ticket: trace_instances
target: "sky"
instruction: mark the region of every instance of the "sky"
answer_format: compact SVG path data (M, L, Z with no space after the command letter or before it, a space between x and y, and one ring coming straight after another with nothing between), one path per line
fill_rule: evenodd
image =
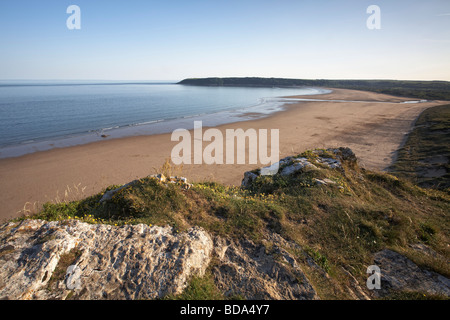
M117 0L0 0L0 79L93 80L178 80L194 77L243 77L247 76L313 79L388 79L411 80L450 80L450 0L417 1L413 0L239 0L189 0L185 1ZM65 21L72 15L65 12L71 4L80 7L80 29L69 30ZM370 4L380 7L380 29L369 29L366 22L371 15L366 12Z

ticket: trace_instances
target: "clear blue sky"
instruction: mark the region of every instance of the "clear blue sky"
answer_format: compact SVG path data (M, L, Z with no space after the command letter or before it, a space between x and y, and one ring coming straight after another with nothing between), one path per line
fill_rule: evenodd
M239 0L190 0L186 1L90 0L0 0L0 79L54 79L177 80L189 77L228 76L252 76L293 78L450 80L450 0L417 1L413 0L277 0ZM81 8L81 30L70 30L66 27L67 7L73 3ZM366 27L367 7L373 3L381 8L381 30L370 30Z

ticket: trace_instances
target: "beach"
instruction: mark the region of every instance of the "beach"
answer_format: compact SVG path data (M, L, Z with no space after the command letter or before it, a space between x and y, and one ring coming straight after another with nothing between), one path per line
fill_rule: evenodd
M87 144L38 152L14 158L0 159L0 221L36 211L44 203L48 201L56 202L79 199L99 192L109 185L120 185L158 172L166 160L170 159L172 149L178 142L171 142L171 134L160 134L156 135L128 137L115 139L108 139ZM306 97L309 99L346 101L301 101L288 104L284 110L263 118L222 125L216 127L223 132L227 129L280 129L280 158L300 153L310 148L349 147L354 151L363 167L376 170L385 170L395 158L396 150L401 146L419 114L428 107L448 103L437 101L418 103L399 103L408 100L416 100L368 92L340 89L332 89L333 93ZM211 180L230 185L240 185L244 172L261 166L257 164L231 165L186 165L176 170L175 174L185 176L190 182ZM306 98L302 96L289 98Z

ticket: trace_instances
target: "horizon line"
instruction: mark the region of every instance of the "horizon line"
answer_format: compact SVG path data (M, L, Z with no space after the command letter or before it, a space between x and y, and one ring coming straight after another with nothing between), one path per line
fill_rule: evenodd
M107 79L41 79L37 78L29 79L0 79L0 81L4 82L9 81L84 81L89 81L122 82L137 83L150 82L155 82L174 83L189 79L201 79L216 78L220 79L233 78L242 78L240 79L249 78L274 79L281 79L304 80L326 80L349 81L413 81L436 82L450 82L450 78L449 80L434 79L435 80L411 79L380 78L302 78L280 77L271 77L249 76L228 76L224 77L212 76L205 77L190 77L176 80L172 79Z

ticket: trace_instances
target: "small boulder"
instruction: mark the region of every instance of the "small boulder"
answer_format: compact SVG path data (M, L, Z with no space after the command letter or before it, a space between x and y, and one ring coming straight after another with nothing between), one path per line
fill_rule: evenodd
M249 187L258 176L259 175L251 171L248 171L244 173L244 177L241 184L244 187Z
M310 162L309 162L307 158L301 157L303 158L297 158L293 159L293 164L285 167L281 170L280 174L284 176L290 175L300 171L303 171L307 169L317 169L317 167Z
M342 166L341 162L339 160L331 158L318 158L316 161L321 164L323 164L327 166L332 169L341 168Z
M336 182L331 180L327 178L323 179L320 179L314 178L315 183L318 185L325 185L334 184L332 185L336 184Z
M99 202L101 203L105 201L111 200L114 195L119 191L129 186L131 186L137 182L139 180L133 180L133 181L126 184L118 188L105 192Z

